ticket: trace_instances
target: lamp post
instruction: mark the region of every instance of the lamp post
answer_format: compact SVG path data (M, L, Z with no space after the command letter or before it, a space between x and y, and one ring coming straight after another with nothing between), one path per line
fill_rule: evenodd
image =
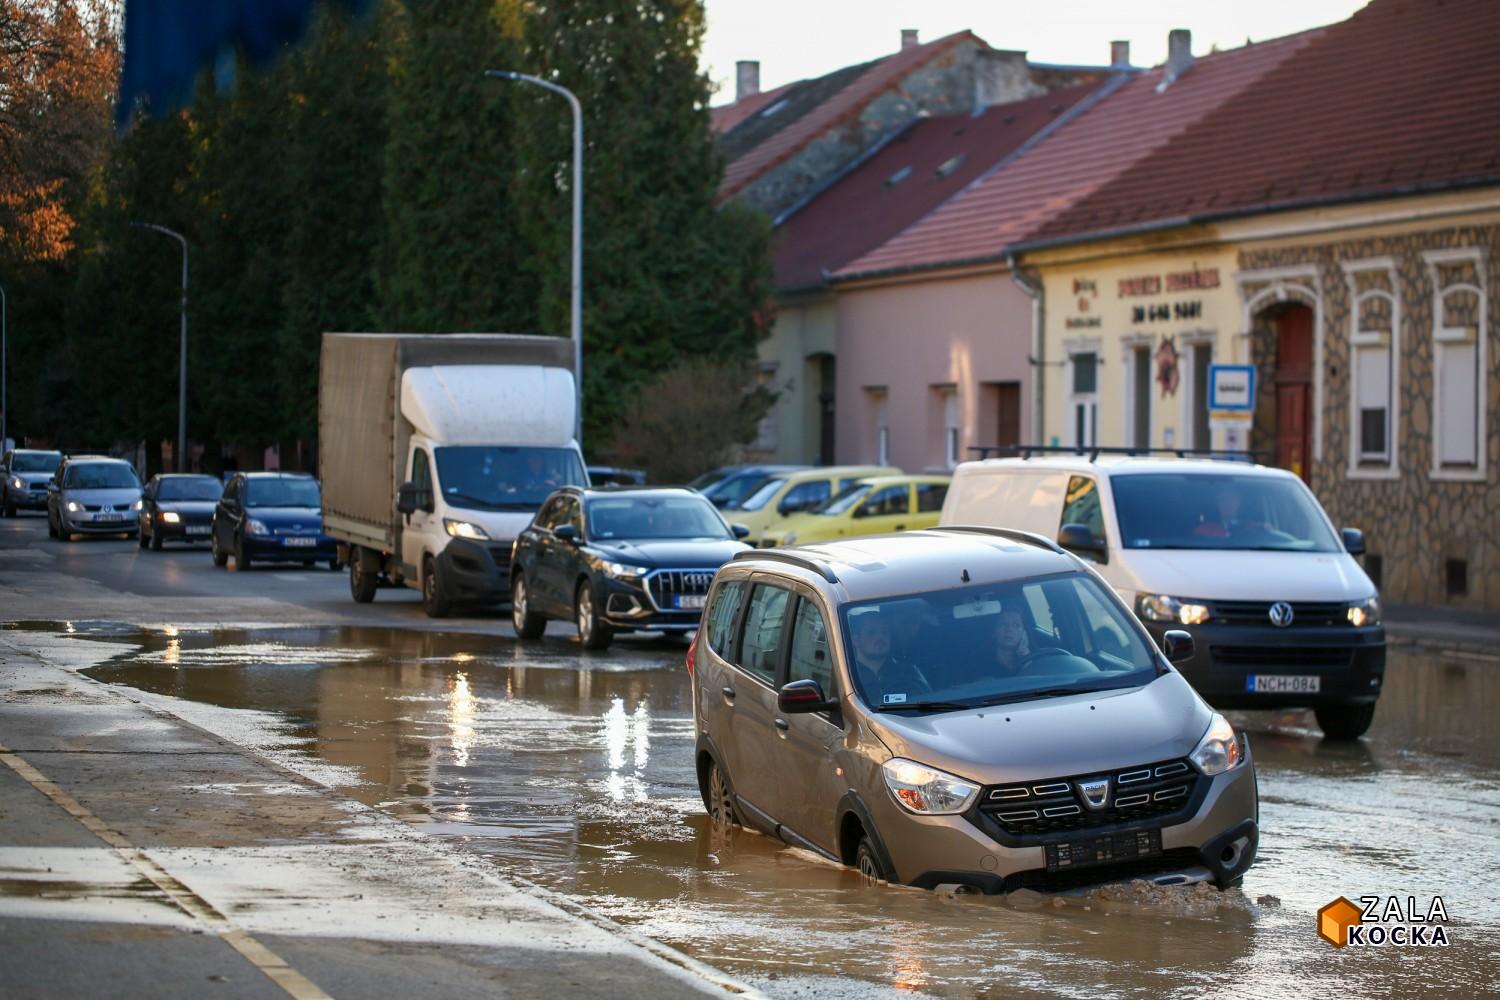
M179 406L176 451L177 472L188 472L186 427L187 375L187 341L188 243L182 234L158 224L132 221L131 226L151 230L173 238L180 243L182 251L180 337Z
M8 302L4 287L0 285L0 451L3 451L8 440L8 403L6 391L8 382L6 365L8 349L7 344L7 324Z
M518 81L535 85L560 95L566 99L571 109L573 121L572 241L571 252L571 336L574 348L576 403L575 437L581 445L582 397L582 238L583 216L583 124L581 106L575 94L567 88L532 75L507 70L487 70L485 76Z

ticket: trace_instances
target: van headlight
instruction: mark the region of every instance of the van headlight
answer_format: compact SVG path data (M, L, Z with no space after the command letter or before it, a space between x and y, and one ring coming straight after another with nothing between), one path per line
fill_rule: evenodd
M1191 761L1204 775L1211 776L1230 770L1242 763L1244 758L1242 746L1232 727L1222 715L1215 713L1207 730L1189 757Z
M885 782L895 800L910 812L921 814L951 814L964 812L977 796L981 786L966 780L907 759L893 758L883 763L882 768Z
M1211 613L1205 604L1186 601L1182 599L1165 595L1142 594L1137 598L1136 607L1137 613L1143 620L1161 623L1177 623L1185 625L1199 625L1210 621Z
M479 541L489 540L489 536L482 527L474 523L455 519L444 518L443 522L447 534L456 538Z
M1352 603L1348 608L1346 613L1349 624L1358 627L1375 625L1381 622L1381 606L1378 596L1372 596L1363 601Z

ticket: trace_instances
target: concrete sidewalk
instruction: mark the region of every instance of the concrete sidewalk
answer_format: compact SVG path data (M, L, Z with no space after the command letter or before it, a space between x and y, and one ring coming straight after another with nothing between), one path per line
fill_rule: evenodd
M0 935L0 995L7 997L338 997L649 996L659 998L752 992L717 971L541 889L501 878L490 863L346 798L117 689L80 675L55 638L9 633L0 638Z
M1453 608L1398 604L1386 604L1383 609L1385 629L1389 642L1427 649L1462 652L1500 658L1500 613Z

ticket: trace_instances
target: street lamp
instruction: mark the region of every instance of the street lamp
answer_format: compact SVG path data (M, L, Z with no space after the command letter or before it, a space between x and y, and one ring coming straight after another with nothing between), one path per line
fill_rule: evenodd
M186 428L187 374L187 330L188 260L188 244L184 236L177 232L159 224L131 221L130 226L151 230L175 239L180 243L182 250L180 339L179 405L176 452L177 472L188 472Z
M533 84L560 95L566 99L571 109L573 120L572 246L571 251L571 332L574 348L576 391L576 414L575 437L581 445L582 397L582 237L583 215L583 126L581 106L575 94L567 88L532 75L507 70L487 70L485 76L518 81Z
M7 428L8 424L8 403L6 395L7 381L6 361L7 357L7 321L8 303L4 288L0 285L0 451L3 451L8 440Z

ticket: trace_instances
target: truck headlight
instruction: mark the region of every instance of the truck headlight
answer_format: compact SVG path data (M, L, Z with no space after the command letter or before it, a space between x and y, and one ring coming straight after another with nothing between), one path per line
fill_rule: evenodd
M1227 771L1239 765L1244 759L1241 745L1232 727L1222 715L1215 713L1208 728L1189 758L1204 775L1211 776Z
M245 523L245 529L248 534L259 536L265 536L271 533L268 527L263 521L253 518L248 518Z
M1372 596L1363 601L1352 603L1347 610L1347 619L1350 624L1357 627L1367 626L1379 624L1381 620L1381 606L1378 596Z
M603 561L601 564L607 575L613 578L630 581L641 579L650 570L638 566L612 561Z
M910 812L921 814L949 814L960 813L967 809L979 792L980 785L904 758L893 758L881 764L886 785L897 802Z
M489 540L489 536L482 527L474 523L455 519L444 518L444 526L446 531L450 536L467 540L484 541Z
M1179 623L1185 625L1198 625L1208 622L1212 616L1206 605L1187 601L1166 595L1141 594L1137 599L1136 606L1137 614L1144 620L1161 623Z

